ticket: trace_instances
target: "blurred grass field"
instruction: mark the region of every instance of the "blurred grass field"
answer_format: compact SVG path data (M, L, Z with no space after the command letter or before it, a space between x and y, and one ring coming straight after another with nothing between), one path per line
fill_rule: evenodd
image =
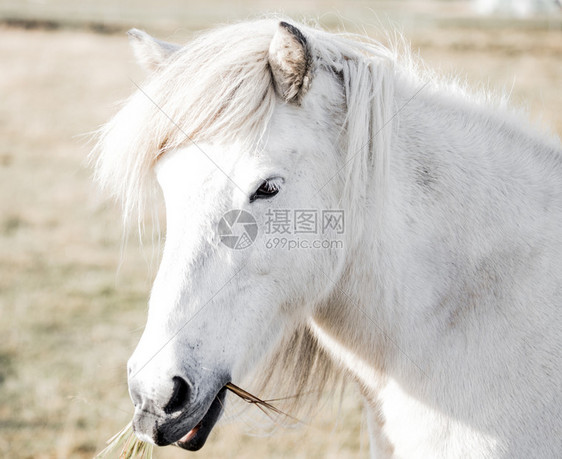
M280 9L276 2L210 0L202 5L174 0L160 2L39 0L29 2L5 1L0 4L0 165L0 458L49 458L90 457L131 418L132 407L127 394L125 363L141 334L145 321L146 301L157 264L149 240L143 250L134 236L123 246L119 210L100 196L92 182L86 159L89 150L88 135L116 112L116 103L129 95L144 76L135 64L123 31L137 25L168 40L186 41L195 30ZM511 91L513 104L526 106L535 122L562 134L562 22L559 16L515 21L506 18L484 19L473 16L466 1L330 2L318 1L284 2L284 10L297 18L312 17L330 29L365 30L377 39L384 35L375 25L384 17L402 26L413 47L427 63L447 73L464 74L471 83ZM340 402L330 401L308 428L282 429L266 438L246 434L256 430L251 410L215 429L204 449L193 455L200 457L368 457L368 444L359 396L351 389ZM158 451L156 457L184 457L189 454L170 447Z

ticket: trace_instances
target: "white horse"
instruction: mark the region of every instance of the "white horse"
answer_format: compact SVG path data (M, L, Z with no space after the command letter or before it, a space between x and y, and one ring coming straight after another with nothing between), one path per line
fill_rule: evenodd
M562 449L562 160L560 141L530 127L522 117L483 96L476 97L417 68L412 60L369 40L330 34L313 28L267 19L224 27L202 34L184 47L164 43L136 30L129 32L138 58L153 73L104 129L96 149L98 180L123 203L125 218L143 210L156 179L163 192L167 216L165 250L150 298L147 327L128 365L130 393L135 406L134 427L139 438L160 445L175 443L191 451L201 447L222 412L226 382L251 384L261 377L261 387L280 396L322 388L336 372L359 385L367 404L373 457L560 457ZM308 212L308 231L297 232L304 211ZM342 212L331 221L322 218L329 212Z

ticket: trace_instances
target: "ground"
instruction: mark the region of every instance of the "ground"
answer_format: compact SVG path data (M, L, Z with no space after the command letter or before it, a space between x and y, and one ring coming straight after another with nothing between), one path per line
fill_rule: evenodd
M59 0L51 15L39 6L39 13L24 2L5 2L0 9L4 25L0 27L0 135L3 141L0 147L0 449L2 457L21 458L90 457L102 448L105 440L127 423L133 413L126 386L125 362L139 338L145 321L146 300L159 258L148 239L143 250L134 236L124 245L118 209L101 197L92 183L87 158L90 134L115 112L117 103L134 90L133 81L142 81L143 74L135 65L123 30L137 21L151 32L183 41L196 29L255 13L252 2L245 2L230 16L212 8L213 2L198 14L177 17L175 22L146 8L128 16L129 9L123 5L118 14L102 1L99 8L73 11L67 22L59 20L69 9L68 2ZM413 12L408 17L393 11L424 61L444 72L466 76L470 84L511 91L513 104L526 106L536 123L562 134L562 21L551 18L523 21L465 19L455 2L432 2L432 8L418 12L420 2L411 2ZM367 457L366 429L358 394L349 390L341 401L327 401L325 410L307 427L279 430L267 439L245 434L258 431L251 409L243 414L215 430L198 457ZM329 27L337 27L339 18L333 14L322 19L323 2L306 2L301 13L318 16ZM169 447L158 452L156 457L186 457L188 453ZM358 1L350 14L365 20L371 13ZM34 16L51 22L31 30L24 28ZM435 3L446 6L444 16L435 13ZM365 27L372 36L382 38L376 27ZM423 26L412 26L417 14L423 18ZM100 28L108 16L108 28ZM164 2L171 11L173 1Z

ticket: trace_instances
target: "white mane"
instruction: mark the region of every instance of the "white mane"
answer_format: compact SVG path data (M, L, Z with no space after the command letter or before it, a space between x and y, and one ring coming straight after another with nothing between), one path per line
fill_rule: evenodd
M254 146L267 128L275 101L275 94L268 64L268 49L279 19L264 19L226 26L202 34L172 55L124 105L117 115L100 130L99 139L93 150L97 181L122 204L125 222L136 214L142 219L146 198L154 188L152 169L158 158L167 151L185 143L206 140L229 142L234 140ZM485 91L477 95L468 93L462 84L438 78L409 53L401 38L395 39L399 44L390 49L373 40L355 35L333 34L299 24L313 50L315 65L329 68L339 76L345 89L347 119L344 151L348 152L346 185L357 187L371 179L384 188L387 153L389 149L394 115L399 108L394 97L394 87L399 81L412 87L412 91L423 88L424 92L444 91L460 100L489 103L496 102L496 106L505 106L505 99L498 100ZM364 167L372 160L377 177L371 175L372 167ZM357 194L357 190L348 190L348 194Z
M266 130L275 102L275 94L268 62L268 49L278 23L277 19L266 19L253 22L231 25L204 33L172 55L124 105L117 115L101 129L98 142L93 152L96 164L96 178L122 205L125 221L137 213L142 218L146 198L154 187L152 168L159 157L167 151L186 143L206 140L226 142L235 140L254 146ZM315 65L329 68L340 77L345 88L347 106L346 143L345 151L351 152L346 184L364 183L370 168L363 167L371 157L384 164L384 152L388 151L392 123L383 124L391 118L394 107L393 93L395 54L375 41L367 42L299 25L313 50ZM362 150L365 154L355 155Z

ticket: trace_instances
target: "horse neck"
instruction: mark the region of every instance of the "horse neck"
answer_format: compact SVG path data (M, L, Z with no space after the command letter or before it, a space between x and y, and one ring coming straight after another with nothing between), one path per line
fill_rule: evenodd
M538 238L533 221L544 221L545 205L561 214L562 164L556 147L514 122L505 122L488 110L454 98L433 95L416 98L403 109L395 123L383 211L375 208L376 199L361 212L363 229L361 237L347 244L347 262L331 300L319 307L313 322L343 348L341 355L349 352L376 368L382 369L409 355L417 355L424 342L433 343L445 319L455 312L445 310L458 302L452 297L463 288L458 285L499 253L508 253L512 264L523 262L528 255L528 248ZM558 172L552 175L544 172L549 168Z

